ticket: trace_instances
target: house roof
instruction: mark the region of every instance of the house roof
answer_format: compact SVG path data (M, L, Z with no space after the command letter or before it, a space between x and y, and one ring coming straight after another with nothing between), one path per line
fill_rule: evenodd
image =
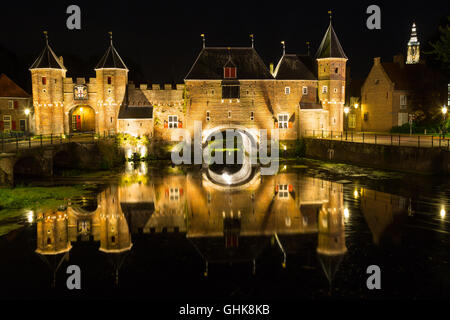
M394 83L396 90L410 90L424 85L425 82L431 79L437 79L438 75L436 74L429 68L424 64L403 64L392 62L381 62L382 66L390 80Z
M30 96L27 92L20 87L13 81L7 76L5 74L1 74L0 77L0 97L12 97L29 98Z
M223 67L231 60L237 68L237 79L247 79L251 80L258 79L273 79L273 77L268 69L254 48L250 47L228 47L209 47L203 48L190 70L184 79L191 80L222 80L224 77Z
M281 58L275 70L274 75L275 78L281 80L317 80L314 70L314 62L310 57L306 55L290 54L284 54Z
M348 59L344 52L332 25L331 20L328 28L316 54L316 59L327 58L343 58Z
M153 119L153 107L144 94L141 90L137 89L132 90L132 94L128 93L130 91L127 85L123 101L119 110L118 119Z
M63 64L51 48L47 40L44 48L41 53L31 66L30 69L38 69L49 68L66 70L66 69Z
M128 70L128 69L115 48L111 39L110 45L101 59L97 64L95 68L95 69L110 68L115 68Z

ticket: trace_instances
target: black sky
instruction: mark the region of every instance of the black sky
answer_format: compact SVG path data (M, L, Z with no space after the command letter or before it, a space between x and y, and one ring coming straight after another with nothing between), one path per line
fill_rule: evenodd
M375 55L389 61L395 53L405 52L412 22L416 21L420 41L425 44L437 34L437 27L450 12L448 1L331 1L212 1L205 2L191 1L69 1L47 2L43 1L2 3L0 14L0 72L4 72L30 91L28 68L40 52L44 44L42 30L48 30L50 43L56 54L63 56L69 77L94 76L94 66L108 46L108 31L113 30L115 46L130 70L129 78L137 83L166 83L181 82L201 49L201 32L206 34L207 46L250 46L249 33L255 33L255 47L266 63L277 62L281 54L280 40L286 40L287 53L306 53L306 41L311 41L311 52L315 53L329 23L328 10L333 10L333 26L348 57L353 79L367 75ZM66 29L66 7L74 3L81 7L82 29L75 31ZM366 7L375 3L381 7L381 30L367 30L366 25Z

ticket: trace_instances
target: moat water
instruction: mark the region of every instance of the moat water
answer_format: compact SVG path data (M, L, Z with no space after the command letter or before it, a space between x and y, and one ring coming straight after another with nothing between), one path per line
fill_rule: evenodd
M17 226L0 237L0 298L91 297L150 297L157 300L180 299L242 299L355 298L431 298L448 297L450 292L450 182L445 178L380 173L374 170L327 166L327 170L307 164L289 163L281 165L276 176L260 176L255 169L249 178L238 185L218 183L203 171L176 167L151 167L143 163L136 166L128 164L124 173L108 182L101 181L98 193L72 200L67 207L23 209L17 217L0 220L3 228L9 224ZM69 291L66 286L68 265L78 265L81 270L81 290ZM381 271L381 290L369 290L366 283L369 276L366 269L371 265L378 265Z

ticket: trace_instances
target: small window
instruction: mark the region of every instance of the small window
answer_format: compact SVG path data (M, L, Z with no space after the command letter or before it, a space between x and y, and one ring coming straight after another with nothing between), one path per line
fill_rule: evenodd
M281 128L288 128L288 123L289 115L287 114L279 114L278 117L278 127Z
M364 112L364 121L368 121L369 115L367 111L365 114Z
M224 78L236 78L236 67L225 67L224 70Z
M279 198L283 198L285 199L289 197L288 185L284 184L279 184L278 187L278 194Z
M10 110L14 109L14 101L13 100L9 100L8 102L8 106Z
M323 86L322 89L322 93L327 93L327 86Z
M307 86L303 86L302 89L302 93L303 95L307 95L308 93L308 87Z
M335 68L335 73L337 74L339 72L338 68Z
M180 192L179 188L170 188L169 193L169 199L172 201L178 201L180 198Z
M250 113L250 120L253 121L254 119L254 113L252 110Z
M46 77L42 77L42 85L46 85L47 81L46 82Z
M376 84L379 84L379 79L377 79L373 82Z
M112 77L108 76L107 79L107 84L109 84L109 86L112 82Z
M114 118L110 117L110 123L114 122L113 121L113 119Z
M171 115L173 116L168 116L168 128L178 128L178 117L175 115Z
M56 84L57 83L57 79L54 79L54 83Z
M206 111L206 121L210 121L210 111Z
M108 90L109 95L112 91L111 89L108 89Z
M407 99L406 95L400 95L400 105L402 106L406 106L407 104Z
M214 95L215 94L215 90L211 90L211 95Z
M337 93L338 91L338 89L336 88L334 88L334 93Z
M231 111L228 111L228 118L231 118Z
M290 94L290 87L285 87L285 94L288 95Z

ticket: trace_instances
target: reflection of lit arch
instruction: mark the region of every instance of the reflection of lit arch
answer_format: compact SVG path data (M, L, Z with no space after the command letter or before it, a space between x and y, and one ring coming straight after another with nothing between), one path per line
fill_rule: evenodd
M215 182L210 175L206 173L203 173L203 187L210 187L219 191L227 191L234 190L232 191L244 190L248 189L250 186L254 187L258 185L261 181L260 176L260 172L254 168L250 168L251 170L250 176L244 183L238 184L230 184L232 185L224 184L218 184L216 180Z
M68 114L69 119L69 124L70 132L91 132L96 131L96 112L94 108L89 105L85 104L80 104L72 107Z

